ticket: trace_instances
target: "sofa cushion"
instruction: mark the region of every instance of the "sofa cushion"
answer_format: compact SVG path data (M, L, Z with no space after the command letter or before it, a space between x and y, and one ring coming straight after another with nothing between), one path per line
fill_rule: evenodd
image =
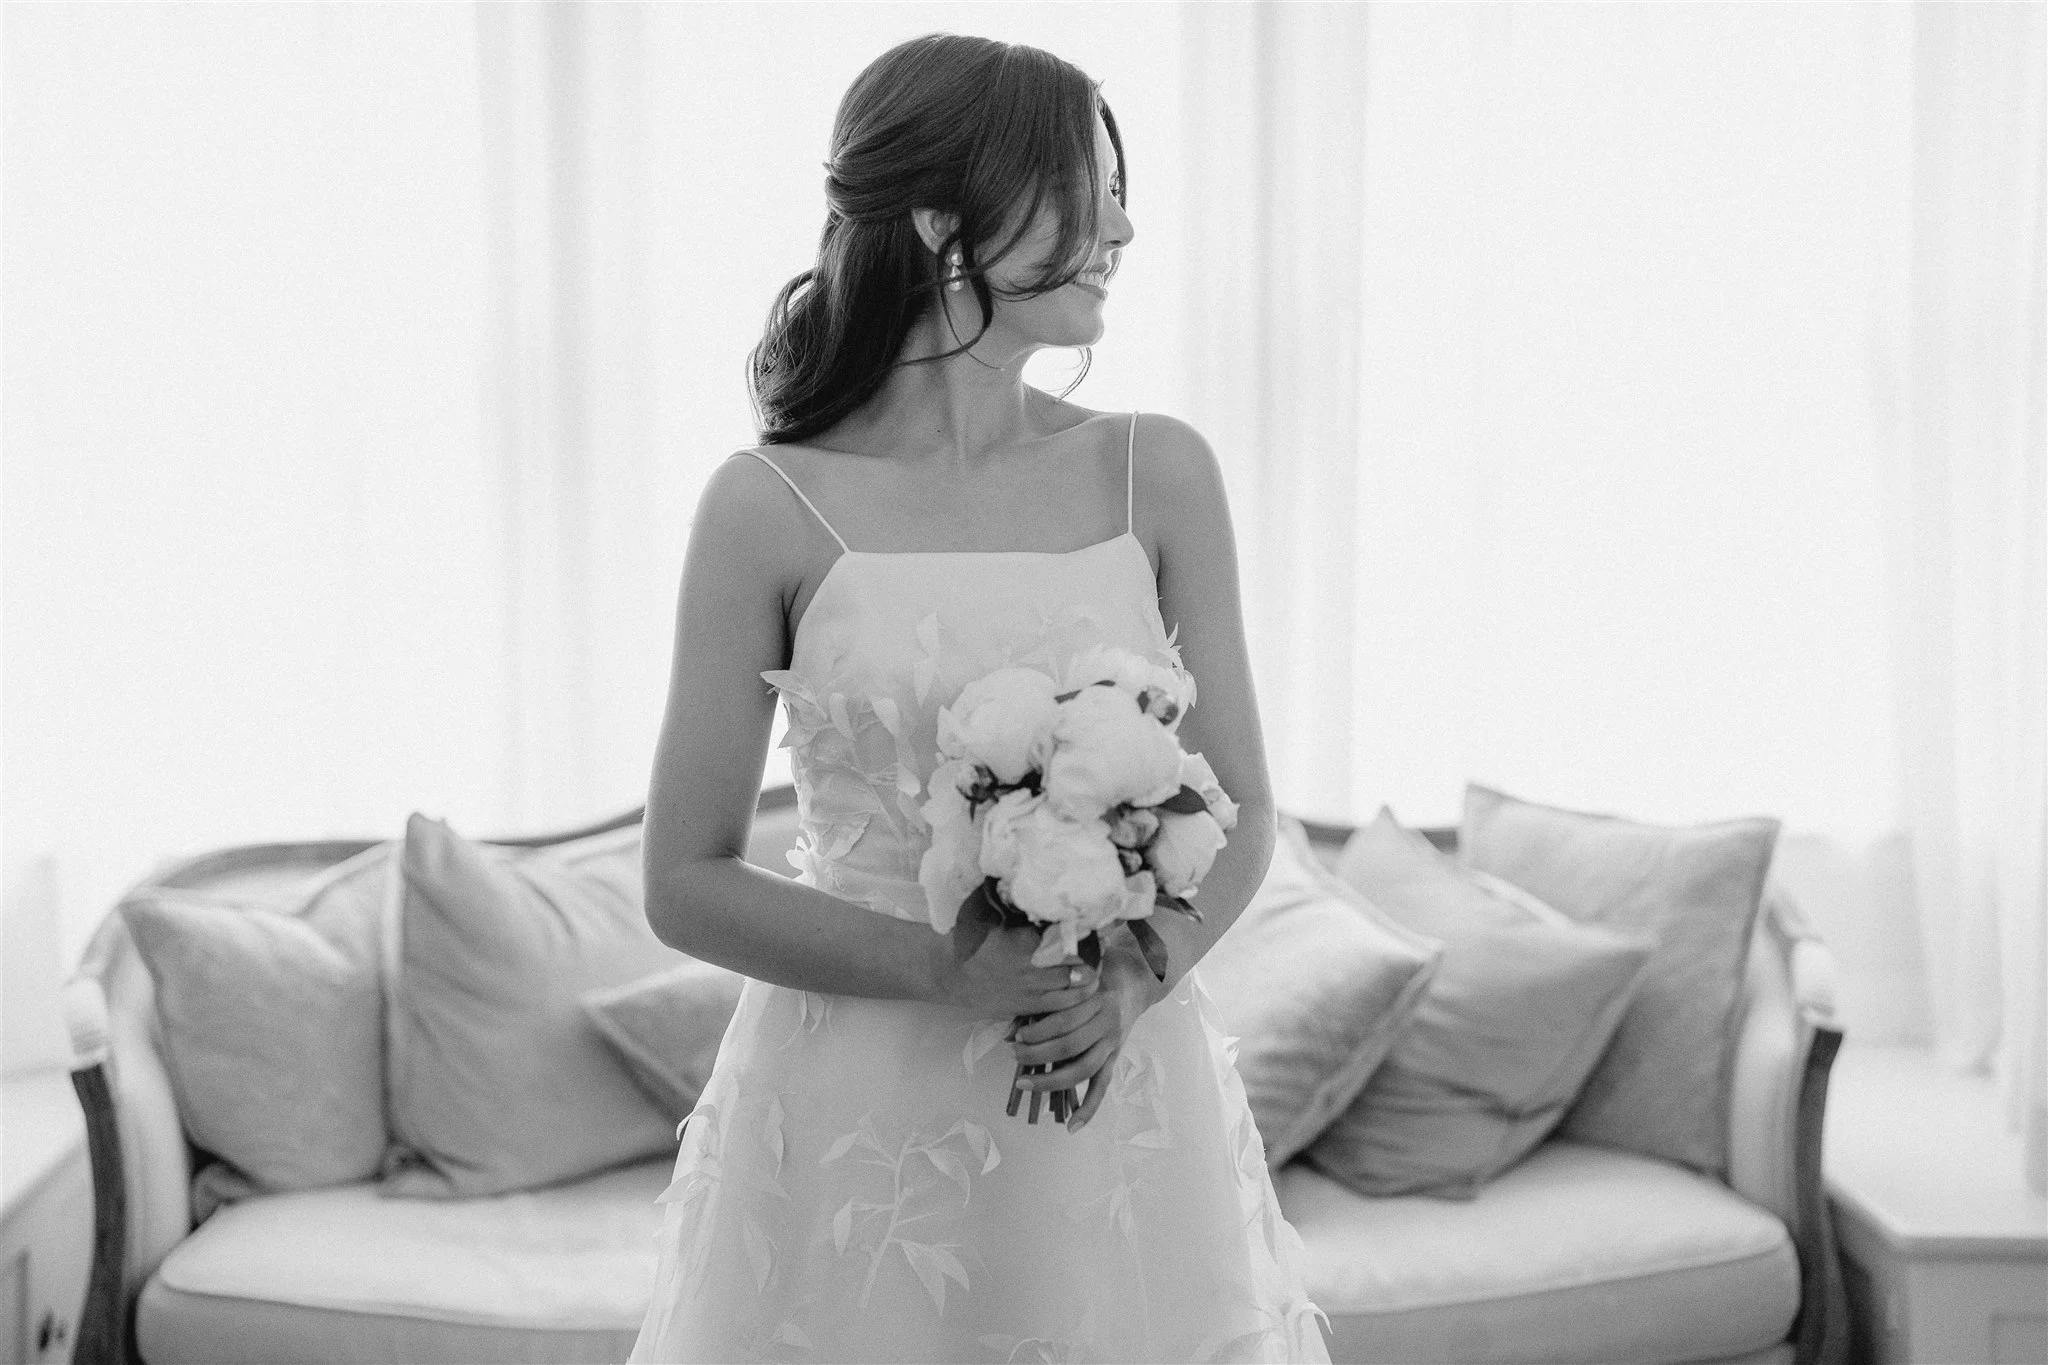
M1799 1303L1797 1254L1782 1222L1712 1179L1664 1161L1616 1149L1553 1139L1465 1203L1419 1197L1365 1198L1299 1162L1278 1173L1276 1188L1282 1211L1305 1242L1308 1294L1330 1317L1329 1352L1334 1360L1460 1363L1714 1360L1762 1350L1785 1339Z
M652 975L621 985L596 988L583 994L580 1002L590 1019L649 1097L678 1125L689 1115L707 1083L747 978L717 964L695 959L687 959Z
M1442 945L1389 919L1337 881L1317 860L1299 823L1283 817L1268 871L1247 907L1200 961L1201 980L1214 1002L1222 1031L1238 1038L1236 1063L1271 1169L1277 1169L1302 1149L1348 1105L1408 1026L1436 967Z
M416 815L409 821L400 862L402 884L385 942L392 1149L382 1192L392 1196L456 1197L532 1187L675 1149L674 1121L646 1096L582 1010L578 996L592 988L632 981L675 963L679 955L652 934L642 906L638 828L629 828L545 849L522 850L479 847L436 820Z
M1727 1172L1729 1099L1742 975L1780 823L1759 816L1676 828L1538 804L1468 783L1459 835L1459 859L1521 886L1581 923L1649 932L1656 940L1643 980L1610 1045L1559 1128L1560 1135L1660 1156L1717 1176Z
M1441 853L1422 835L1401 827L1384 807L1345 844L1338 872L1395 920L1444 942L1442 959L1411 1025L1351 1105L1311 1144L1306 1157L1322 1171L1366 1195L1428 1194L1462 1200L1528 1154L1560 1121L1613 1035L1653 947L1649 936L1575 923L1547 905Z
M287 1362L494 1361L620 1361L629 1353L651 1292L661 1207L654 1201L671 1177L673 1160L662 1157L546 1188L463 1200L382 1199L373 1182L253 1198L223 1209L175 1248L143 1289L135 1327L142 1355L153 1365L283 1365Z
M155 984L155 1004L165 1060L184 1125L196 1145L222 1158L229 1184L240 1190L288 1191L362 1180L376 1174L388 1140L384 1102L382 997L377 954L380 921L389 890L392 847L381 844L310 879L300 875L259 894L162 887L139 887L119 909Z

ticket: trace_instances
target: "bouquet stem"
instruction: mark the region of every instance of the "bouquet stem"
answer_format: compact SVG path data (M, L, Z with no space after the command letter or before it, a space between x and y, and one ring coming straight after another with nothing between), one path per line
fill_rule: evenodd
M1038 1120L1042 1102L1049 1103L1052 1119L1063 1124L1080 1105L1080 1094L1074 1086L1051 1091L1032 1089L1027 1122L1035 1124ZM1012 1117L1016 1115L1023 1092L1023 1077L1045 1073L1055 1068L1047 1064L1027 1064L1019 1062L1013 1077L1012 1089L1005 1113ZM1080 961L1092 968L1098 966L1101 959L1101 943L1098 935L1092 932L1079 941ZM1015 1024L1018 1028L1044 1017L1040 1015L1017 1016Z
M960 917L963 922L977 923L988 928L1037 928L1042 927L1022 911L1009 904L999 891L997 879L989 877L963 902ZM1036 1124L1042 1107L1049 1101L1053 1118L1062 1123L1079 1107L1080 1097L1075 1087L1064 1087L1055 1091L1031 1090L1027 1122ZM1015 1118L1025 1091L1023 1081L1026 1076L1042 1074L1055 1068L1049 1065L1017 1063L1005 1114ZM1077 940L1078 962L1092 968L1099 967L1103 947L1098 932L1092 931ZM1045 1016L1041 1015L1016 1016L1011 1036L1020 1028Z
M1080 1103L1076 1088L1066 1087L1052 1091L1032 1090L1027 1122L1036 1123L1042 1100L1048 1104L1052 1118L1063 1124ZM1040 1074L1052 1068L1046 1065L1018 1063L1013 1080L1013 1087L1006 1109L1007 1115L1015 1117L1024 1092L1021 1082L1025 1076ZM1019 1021L1026 1022L1042 1016L1025 1016Z

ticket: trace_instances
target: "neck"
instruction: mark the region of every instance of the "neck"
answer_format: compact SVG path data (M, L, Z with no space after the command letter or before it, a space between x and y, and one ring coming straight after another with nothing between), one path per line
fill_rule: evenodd
M991 453L1031 435L1031 392L1022 380L1023 365L1036 346L1005 347L992 332L968 351L942 359L897 366L874 397L830 434L830 445L869 451L882 451L916 462L941 462L961 470L985 463ZM907 338L900 356L907 361L953 350L979 326L979 313L970 307L952 307L959 337L936 311L921 318Z

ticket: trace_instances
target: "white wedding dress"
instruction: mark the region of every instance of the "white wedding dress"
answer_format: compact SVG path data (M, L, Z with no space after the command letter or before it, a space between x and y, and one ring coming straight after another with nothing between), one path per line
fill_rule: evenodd
M630 1361L1328 1362L1317 1306L1304 1295L1301 1239L1280 1212L1228 1038L1218 1031L1198 966L1126 1038L1101 1109L1081 1132L1005 1114L1015 1063L1002 1021L913 1001L834 996L748 981L703 1095L686 1123L663 1214L653 1295ZM1007 664L1057 668L1081 647L1112 642L1180 667L1161 618L1149 560L1128 525L1124 534L1072 552L846 552L834 563L800 621L790 668L763 675L783 694L800 815L798 879L875 913L926 922L917 868L929 836L918 811L935 757L936 714L970 679Z

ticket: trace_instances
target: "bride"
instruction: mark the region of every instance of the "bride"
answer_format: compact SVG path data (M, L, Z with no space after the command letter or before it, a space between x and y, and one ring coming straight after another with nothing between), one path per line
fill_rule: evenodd
M750 367L762 445L727 459L706 487L688 541L668 698L645 815L647 915L665 943L749 977L664 1192L656 1282L631 1361L1328 1361L1295 1231L1280 1214L1241 1084L1201 983L1198 960L1250 899L1272 851L1273 811L1243 634L1232 532L1217 460L1197 432L1167 416L1097 413L1024 384L1023 364L1040 347L1086 347L1102 337L1108 285L1132 239L1118 126L1091 79L1049 52L971 37L931 34L877 58L846 92L834 126L819 258L779 296ZM1237 826L1201 886L1201 921L1154 915L1168 950L1163 980L1127 928L1108 934L1099 967L1032 966L1038 935L1023 929L934 931L916 874L931 831L920 811L936 759L936 717L969 680L1004 665L1059 670L1081 650L1107 643L1200 682L1179 733L1241 807ZM791 880L743 862L777 696L785 707L801 827ZM1066 1123L1028 1123L1005 1108L1018 1063L1049 1065L1025 1084L1082 1095Z

